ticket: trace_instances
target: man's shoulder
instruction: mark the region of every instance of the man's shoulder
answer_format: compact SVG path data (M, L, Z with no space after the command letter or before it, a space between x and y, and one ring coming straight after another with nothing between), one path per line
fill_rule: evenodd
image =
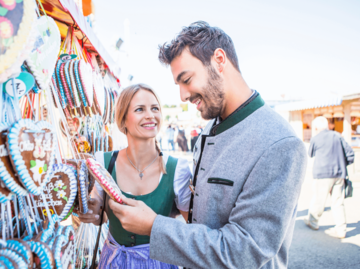
M258 139L272 141L276 141L281 140L287 137L297 137L295 132L292 127L284 118L266 104L258 109L236 127L240 130L246 130L246 135L251 135Z

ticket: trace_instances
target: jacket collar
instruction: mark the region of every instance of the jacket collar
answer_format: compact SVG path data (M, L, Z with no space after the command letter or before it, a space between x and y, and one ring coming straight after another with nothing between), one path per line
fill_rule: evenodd
M250 99L243 104L229 116L224 120L218 124L214 126L213 127L210 132L211 135L216 135L220 134L225 131L237 124L246 118L254 112L265 104L264 100L262 99L260 95L256 92Z

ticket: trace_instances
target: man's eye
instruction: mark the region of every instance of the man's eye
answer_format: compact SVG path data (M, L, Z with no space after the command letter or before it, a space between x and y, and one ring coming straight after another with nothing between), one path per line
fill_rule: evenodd
M190 82L191 77L187 79L183 82L186 84L188 84L189 80Z

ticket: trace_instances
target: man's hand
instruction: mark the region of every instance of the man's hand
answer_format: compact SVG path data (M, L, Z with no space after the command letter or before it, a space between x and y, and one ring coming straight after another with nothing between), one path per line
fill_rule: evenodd
M80 221L84 223L92 223L96 225L99 225L100 220L100 216L102 209L102 205L101 205L99 200L93 198L88 200L88 212L85 214L80 213L79 210L74 209L74 213L78 214L79 218Z
M130 232L140 235L146 235L150 236L151 231L153 223L157 215L157 214L142 201L138 201L131 199L122 196L122 201L127 205L120 204L110 199L109 201L109 205L115 215L120 221L124 229Z

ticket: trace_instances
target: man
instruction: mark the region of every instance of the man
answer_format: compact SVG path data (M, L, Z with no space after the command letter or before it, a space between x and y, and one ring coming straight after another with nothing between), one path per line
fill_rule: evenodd
M170 65L175 83L179 85L181 99L195 104L204 119L212 119L199 137L194 149L194 179L191 187L194 191L191 197L188 224L156 214L141 202L128 199L123 199L127 206L110 201L109 205L120 220L124 228L138 234L150 235L150 255L154 259L190 268L286 268L288 261L288 251L291 243L297 208L297 203L306 167L306 154L304 146L286 121L265 104L259 94L248 87L241 75L233 42L230 37L219 28L211 27L205 22L196 22L184 28L174 40L160 47L160 62Z
M325 231L329 235L340 239L346 237L346 221L344 203L345 186L344 181L347 175L346 165L353 163L354 159L354 153L352 149L337 132L329 130L328 120L324 117L316 117L312 124L316 135L311 140L308 155L315 158L313 169L313 177L314 179L312 184L313 196L309 209L309 214L304 220L307 226L315 230L319 229L318 221L324 210L326 200L329 193L331 194L332 203L331 208L336 226L335 227Z
M170 151L170 145L171 147L174 152L174 135L175 131L172 127L170 124L166 130L166 135L168 143L168 151Z

